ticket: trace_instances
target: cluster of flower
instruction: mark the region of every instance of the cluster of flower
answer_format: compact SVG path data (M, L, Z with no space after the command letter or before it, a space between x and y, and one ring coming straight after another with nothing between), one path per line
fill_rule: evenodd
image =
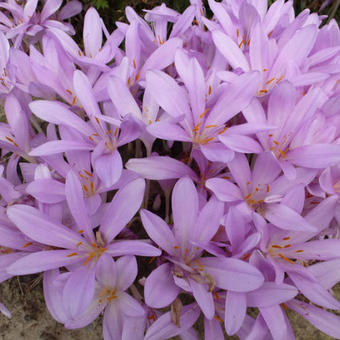
M286 309L294 310L331 337L340 338L340 318L325 309L340 310L340 302L333 297L331 289L340 279L340 32L335 20L321 27L324 18L305 10L295 17L292 1L277 0L267 9L267 0L209 0L210 20L200 0L196 0L181 14L162 5L146 12L144 21L131 7L126 8L127 23L118 22L115 32L109 33L95 9L91 8L85 14L82 50L71 36L74 30L65 20L80 12L81 4L71 0L59 11L63 0L46 0L40 12L36 0L28 0L24 5L10 0L0 3L0 90L4 105L0 130L1 162L0 195L0 283L15 275L42 273L46 304L53 317L68 328L83 328L104 311L103 332L105 339L162 340L178 335L183 339L197 339L195 324L202 314L205 339L224 339L224 333L246 339L294 339ZM247 314L248 307L258 310L255 318ZM0 304L0 311L11 316L5 306Z

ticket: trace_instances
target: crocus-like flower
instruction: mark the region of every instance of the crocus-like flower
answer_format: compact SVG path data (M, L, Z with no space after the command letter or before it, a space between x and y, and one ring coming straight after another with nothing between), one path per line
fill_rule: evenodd
M173 230L159 217L146 210L141 211L142 222L150 238L158 244L168 254L165 258L170 262L161 265L149 275L145 283L145 295L146 303L152 307L160 308L168 305L173 302L181 290L191 292L207 319L211 320L215 314L214 298L212 293L215 288L239 292L251 291L259 287L263 282L262 275L254 267L237 259L220 257L203 257L201 245L206 243L216 234L223 211L223 204L212 199L198 213L198 195L193 183L189 178L183 178L176 183L172 196L172 201L174 224Z

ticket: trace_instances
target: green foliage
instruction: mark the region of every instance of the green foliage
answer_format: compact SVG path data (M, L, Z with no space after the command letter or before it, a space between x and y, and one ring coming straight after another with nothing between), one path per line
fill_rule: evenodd
M104 9L109 8L109 4L107 0L96 0L92 1L95 3L93 5L98 9Z

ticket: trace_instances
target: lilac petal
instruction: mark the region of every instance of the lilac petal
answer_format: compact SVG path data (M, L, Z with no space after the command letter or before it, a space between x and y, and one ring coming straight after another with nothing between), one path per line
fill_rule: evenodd
M118 272L117 266L111 255L104 253L100 258L97 263L96 268L96 280L102 285L108 287L116 287Z
M241 200L243 200L243 197L239 188L238 187L227 180L219 178L211 178L213 179L208 179L206 182L206 187L209 189L216 195L219 200L226 202L231 202Z
M88 78L82 71L76 70L73 74L73 83L75 91L76 97L81 104L85 111L89 117L94 116L100 116L101 114L97 101L95 98L90 80Z
M126 293L125 292L121 292L118 297L116 303L119 304L119 308L123 314L128 316L135 317L139 317L144 315L145 314L145 310L143 308L136 300Z
M312 144L310 145L305 145L292 150L287 153L287 159L296 165L303 167L317 169L325 168L336 164L340 162L340 145L334 144Z
M81 236L62 225L51 221L48 217L44 215L37 209L27 205L14 205L7 208L7 214L10 220L26 235L32 239L43 244L64 248L75 249L78 242L83 242L84 240Z
M24 13L23 11L24 17L28 18L26 20L31 18L33 16L37 6L38 0L28 0L25 5L24 8Z
M314 240L300 244L293 245L289 250L290 255L289 257L297 258L303 260L330 260L335 259L340 257L340 239L327 239L325 240Z
M192 139L186 131L181 127L176 124L165 121L161 121L163 122L157 122L152 124L147 127L147 131L152 135L158 138L166 140L175 141L179 141L190 142Z
M120 339L122 338L121 333L122 335L123 321L123 317L116 305L117 304L111 304L106 307L104 314L103 323L103 333L104 339Z
M68 109L67 105L54 101L38 100L30 103L29 106L32 111L36 116L45 121L58 125L63 124L72 128L78 131L87 137L91 135L95 132L90 126L79 117Z
M133 256L121 256L116 262L117 271L119 274L117 278L117 282L116 285L119 290L124 291L133 284L133 283L136 278L138 270L136 258Z
M144 195L145 185L145 181L142 179L137 179L130 182L121 189L116 193L105 214L102 219L101 224L100 230L105 240L109 242L124 228L133 217L139 209L143 199Z
M12 316L10 311L0 302L0 313L1 313L8 318L11 318Z
M261 287L247 294L247 305L250 307L269 307L274 305L278 305L294 298L298 294L298 290L294 286L283 283L279 284L272 282L265 282Z
M39 201L43 203L48 203L52 204L61 202L65 200L65 185L62 183L55 180L46 178L41 178L43 179L38 179L28 184L26 188L26 192L31 195Z
M53 141L47 142L33 149L29 154L31 156L45 156L52 155L69 151L80 151L84 150L85 151L93 149L93 147L91 144L82 142L74 141L60 140L56 140L58 141Z
M227 35L220 31L213 31L212 36L213 40L217 48L220 52L226 59L228 62L234 69L239 68L246 72L249 71L249 65L247 60L241 50L233 40Z
M179 180L174 187L172 195L172 207L174 224L174 228L176 237L181 242L181 246L182 252L188 245L188 241L191 237L192 233L194 232L194 228L197 217L198 211L198 195L194 184L190 178L186 177Z
M177 117L184 114L190 117L190 110L189 106L184 89L179 86L174 79L165 73L160 71L153 70L146 73L146 83L152 94L157 103L168 113L173 117Z
M281 170L271 152L263 152L257 156L256 161L254 166L253 175L252 179L256 185L260 184L264 184L271 183L278 177L281 172Z
M174 282L170 271L171 269L171 264L166 263L161 265L150 274L147 278L145 282L144 291L145 301L147 305L153 308L161 308L165 307L169 305L174 301L181 290Z
M95 286L95 270L91 269L87 267L81 266L71 273L66 282L63 291L62 302L68 314L71 318L76 318L80 314L84 312L89 306L94 296Z
M196 224L196 228L197 238L200 242L203 241L210 241L216 233L220 225L220 220L224 212L224 204L218 200L214 197L212 197L207 204L203 207L198 216ZM207 228L208 224L210 226Z
M108 82L108 93L113 103L117 110L117 113L122 117L126 116L127 114L131 114L138 119L141 119L142 117L141 111L136 101L130 91L130 90L122 80L119 77L111 76Z
M215 319L209 320L206 318L204 318L204 339L207 340L223 340L225 339L222 328L219 322ZM190 339L191 340L196 340L197 336Z
M294 340L294 337L291 337L291 331L289 323L282 310L280 306L276 305L276 306L261 308L260 309L261 314L265 321L272 335L275 340Z
M177 49L182 47L183 43L182 39L178 38L170 38L163 44L154 51L148 58L145 62L140 72L140 78L143 79L145 78L145 75L148 70L154 70L156 69L161 70L165 68L174 62L175 53Z
M113 153L102 155L97 158L94 162L93 166L97 175L103 183L106 188L110 187L118 181L121 175L123 167L122 160L120 154L117 149Z
M99 303L97 299L93 299L91 303L87 309L82 313L75 318L73 319L69 318L65 320L63 322L66 329L74 329L81 328L85 327L94 321L103 311L106 306L107 302L105 302Z
M64 20L74 16L80 13L82 9L82 5L79 1L75 0L70 0L72 1L67 2L63 8L61 10L58 15L59 20Z
M156 180L173 179L188 176L194 180L196 180L197 176L191 168L182 162L170 157L166 156L153 156L146 158L139 158L131 159L125 164L126 168L135 172L142 176L143 178Z
M225 306L225 318L224 322L226 331L228 335L232 335L239 331L244 321L246 315L247 305L247 294L243 293L231 291L227 291Z
M45 21L46 19L52 15L57 12L61 5L63 1L61 0L47 0L45 4L41 13L40 17L41 21Z
M340 281L340 259L337 259L333 260L322 262L317 263L312 265L307 268L308 270L324 288L329 289L331 288Z
M298 300L293 300L286 304L290 308L301 315L312 324L323 332L332 337L336 339L340 338L340 318L332 313L326 311L322 309Z
M136 118L131 115L126 115L123 120L120 126L120 132L117 144L118 147L124 145L137 139L141 134L144 129L144 125L140 120Z
M151 340L168 339L177 335L178 335L187 330L194 324L200 315L200 311L199 307L195 304L189 304L191 305L184 306L181 315L180 319L180 323L181 327L179 327L172 322L171 316L170 312L165 313L160 317L150 326L145 335L144 340Z
M71 213L79 228L86 230L87 234L90 238L93 234L91 227L90 221L86 207L83 195L83 190L80 182L78 178L72 170L67 173L65 188L66 199Z
M215 308L214 301L212 293L208 291L206 285L204 284L199 283L194 280L190 279L188 279L194 297L196 301L200 307L205 317L210 320L214 318L215 312Z
M87 10L84 20L83 37L85 51L87 56L92 58L96 56L100 50L102 46L102 22L100 17L98 13L95 8L92 7Z
M234 158L229 162L228 163L228 167L231 173L233 178L236 182L240 189L245 193L248 191L248 187L246 183L251 181L251 173L248 160L245 155L244 155L240 153L236 153Z
M145 329L146 325L146 315L142 315L144 316L134 317L127 317L129 316L124 317L124 320L122 334L122 339L127 340L143 340L144 338Z
M235 154L234 151L228 149L224 144L217 142L212 142L202 145L200 145L200 149L205 157L209 160L213 162L221 162L226 163L232 160L233 159Z
M221 125L225 123L234 116L248 106L258 89L260 80L259 73L257 72L248 72L238 77L226 87L224 91L217 102L211 110L208 115L206 120L205 125L215 124L217 125Z
M159 246L169 254L174 255L175 253L176 240L172 232L167 224L158 216L148 211L143 209L140 213L143 225L150 238Z
M252 138L247 136L239 135L227 135L225 136L221 135L220 137L219 135L219 140L226 146L232 150L237 152L244 153L260 153L262 152L262 148L258 142L257 142Z
M302 216L292 209L287 206L283 204L278 204L275 203L271 204L267 204L265 212L265 218L270 222L279 228L286 230L301 231L307 231L312 232L316 230L314 226L307 222Z
M314 303L320 306L331 309L335 309L335 310L340 308L340 303L324 288L317 282L311 278L307 278L303 275L299 273L295 272L289 271L288 275L295 285L302 293L304 295L310 300Z
M148 243L141 240L127 240L125 241L116 241L110 244L107 248L107 253L113 256L133 255L142 256L157 256L161 255L161 251Z
M11 265L7 268L7 272L13 275L23 275L37 273L69 265L79 261L79 258L75 257L68 257L71 251L67 250L52 250L48 251L42 251L33 253L22 258L18 260Z
M246 339L249 340L266 339L270 339L268 338L269 334L268 335L269 331L267 326L261 314L259 314L255 321L251 326L251 328L246 330ZM240 331L237 335L241 337L241 333ZM241 330L242 332L242 327Z
M214 278L217 287L237 292L246 292L254 290L260 287L263 283L264 279L262 274L253 266L243 261L237 259L231 258L220 258L206 257L200 259L200 260L206 271Z
M186 53L182 49L178 49L176 53L175 59L175 63L176 69L178 73L184 82L185 86L188 90L189 94L190 105L194 116L194 122L200 119L199 117L204 111L206 103L205 101L206 89L206 84L204 74L202 68L196 58L189 59Z
M59 270L49 270L44 273L43 283L44 297L47 307L54 319L61 323L66 322L67 318L67 314L66 314L62 304L60 303L62 296L62 290L66 279L69 275L69 273L63 274L60 275Z

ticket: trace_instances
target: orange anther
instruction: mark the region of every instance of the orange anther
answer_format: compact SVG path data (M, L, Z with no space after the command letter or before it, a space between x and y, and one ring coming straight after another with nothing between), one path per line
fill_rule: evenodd
M25 248L33 244L32 242L27 242L23 247Z
M85 230L81 229L76 232L80 234L84 233L84 231Z
M68 253L67 257L72 257L78 255L78 253L76 252L74 252L69 254Z
M292 264L294 264L296 263L283 255L279 253L278 252L278 256L284 260Z

